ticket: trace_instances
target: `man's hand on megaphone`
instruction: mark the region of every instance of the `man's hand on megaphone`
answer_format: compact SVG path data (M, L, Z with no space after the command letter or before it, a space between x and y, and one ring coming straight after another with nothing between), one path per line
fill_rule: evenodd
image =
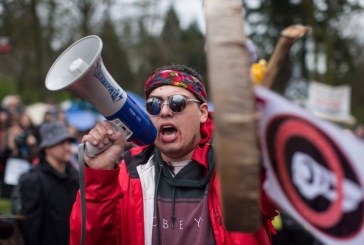
M82 142L90 145L94 148L96 147L100 152L93 156L87 153L87 146L85 150L84 157L86 163L89 168L98 169L103 169L105 170L110 169L114 169L116 163L119 163L120 155L125 145L125 139L123 134L120 130L115 130L110 122L106 120L102 122L98 122L93 129L90 130L89 133L82 138Z

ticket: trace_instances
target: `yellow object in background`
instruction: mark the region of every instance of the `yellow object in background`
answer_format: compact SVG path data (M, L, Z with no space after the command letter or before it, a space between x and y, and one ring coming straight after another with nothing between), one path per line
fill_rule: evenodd
M251 81L256 85L262 84L261 83L266 73L267 69L267 64L266 60L262 59L257 63L255 63L251 66L250 73Z
M282 230L283 225L281 216L279 215L275 216L275 217L272 222L273 227L278 231Z

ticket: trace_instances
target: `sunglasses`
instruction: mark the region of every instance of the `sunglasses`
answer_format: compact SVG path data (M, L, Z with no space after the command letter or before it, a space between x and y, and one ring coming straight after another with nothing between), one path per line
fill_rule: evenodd
M174 95L169 97L167 102L162 102L164 101L156 97L152 97L147 100L145 106L148 113L152 115L158 115L161 111L163 105L166 104L171 112L176 113L182 112L186 107L189 102L193 102L200 103L200 101L193 99L188 99L185 97L181 95Z

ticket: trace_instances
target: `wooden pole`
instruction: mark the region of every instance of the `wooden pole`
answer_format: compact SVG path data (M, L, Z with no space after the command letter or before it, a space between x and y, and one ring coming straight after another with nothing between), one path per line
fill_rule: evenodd
M214 118L216 128L215 133L215 147L217 171L220 181L222 204L225 228L230 231L254 232L261 226L260 205L260 153L258 149L257 128L257 115L252 85L250 78L250 69L249 56L246 44L247 39L244 30L242 2L237 0L205 0L206 34L206 38L208 73L208 82L215 113Z

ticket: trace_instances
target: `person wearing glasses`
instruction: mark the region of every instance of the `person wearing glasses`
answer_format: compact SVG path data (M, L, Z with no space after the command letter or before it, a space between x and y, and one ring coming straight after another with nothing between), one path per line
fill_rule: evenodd
M122 161L119 165L118 160L125 144L121 132L113 131L111 123L105 121L98 123L82 140L100 148L112 141L114 143L106 150L92 158L85 154L86 218L85 244L157 244L271 244L271 233L275 231L270 222L277 213L262 190L262 224L260 229L253 234L226 231L224 227L221 205L219 198L219 186L215 165L213 150L213 121L212 114L208 109L206 90L201 75L191 68L181 65L171 65L155 70L145 83L146 110L158 132L154 144L140 147L135 147L124 153ZM81 237L81 201L78 195L70 218L71 226L71 245L79 244Z

